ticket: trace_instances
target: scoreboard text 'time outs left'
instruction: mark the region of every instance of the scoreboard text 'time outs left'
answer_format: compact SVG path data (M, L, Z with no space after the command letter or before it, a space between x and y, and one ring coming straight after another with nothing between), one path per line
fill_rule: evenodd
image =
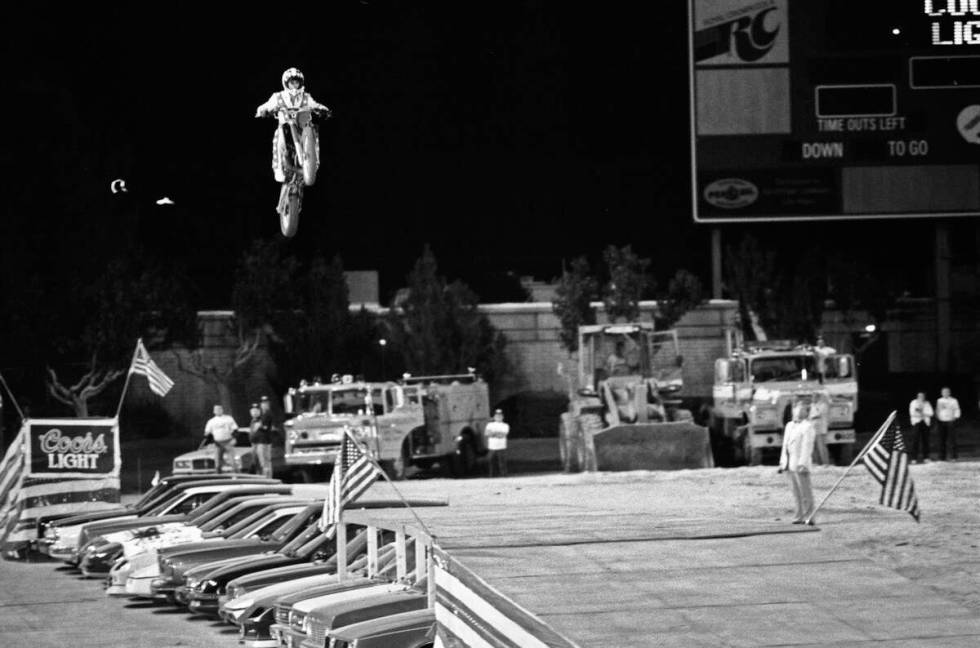
M974 216L980 214L980 0L689 0L693 200L696 222Z

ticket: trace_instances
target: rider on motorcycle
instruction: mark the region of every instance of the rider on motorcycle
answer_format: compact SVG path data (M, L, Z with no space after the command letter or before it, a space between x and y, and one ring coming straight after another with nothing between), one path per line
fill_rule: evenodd
M282 78L283 90L272 94L268 100L257 108L256 117L264 117L274 113L278 116L279 125L273 139L273 158L272 165L276 181L282 183L296 171L293 138L290 131L295 125L283 109L309 108L317 112L323 112L328 118L332 112L328 107L315 101L311 95L305 91L303 73L294 66L284 71ZM319 146L317 141L317 166L319 166Z

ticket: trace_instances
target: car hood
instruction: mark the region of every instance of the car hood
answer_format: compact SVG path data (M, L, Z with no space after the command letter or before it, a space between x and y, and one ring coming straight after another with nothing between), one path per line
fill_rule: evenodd
M216 453L211 445L179 455L173 458L173 461L184 460L207 459L213 459ZM231 447L230 452L234 455L242 455L251 451L251 447Z
M233 583L244 587L249 590L253 590L282 583L282 582L314 576L333 574L336 570L335 564L323 562L314 562L312 563L303 563L264 570L234 579Z
M200 562L204 560L218 560L224 557L238 557L246 555L250 552L257 552L272 551L278 548L277 544L254 539L245 539L241 540L210 540L169 547L161 547L157 551L160 556L172 559L175 565L181 565L190 562Z
M277 603L284 605L294 606L300 603L308 602L313 599L319 599L328 600L324 597L375 587L374 588L388 587L389 584L382 583L378 581L363 577L353 577L338 582L335 577L332 582L325 582L321 585L302 590L296 590L288 594L280 595ZM404 589L405 585L399 585L400 589Z
M218 565L214 565L212 569L203 565L194 569L194 576L211 579L221 583L225 583L235 578L245 574L275 567L304 562L306 558L292 557L277 553L265 553L257 555L243 557Z
M423 631L429 630L435 622L435 612L430 609L422 609L388 615L335 628L329 635L333 638L346 641L350 644L359 639L364 639L398 631L405 631L416 629Z
M94 521L108 519L122 516L137 515L137 510L117 504L111 508L79 514L43 516L38 519L39 524L47 524L51 527L57 528L83 524Z
M394 614L426 609L428 602L427 596L417 591L402 591L386 594L375 594L360 598L351 599L310 609L309 616L313 623L320 623L330 628L337 628Z
M177 515L170 515L155 517L135 517L128 519L113 521L104 521L94 522L84 525L82 530L88 538L93 538L97 536L104 536L114 532L175 522L181 522L187 517L182 514Z
M246 592L236 599L229 600L226 605L232 609L239 607L235 601L251 601L248 609L269 608L280 598L307 589L311 590L327 584L336 582L336 574L321 574L314 576L310 576L277 583ZM229 581L229 585L238 581Z

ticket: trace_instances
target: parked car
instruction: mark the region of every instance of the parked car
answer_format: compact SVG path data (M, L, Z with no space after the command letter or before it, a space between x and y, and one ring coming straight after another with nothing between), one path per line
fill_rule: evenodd
M130 514L139 514L145 512L152 503L165 492L172 490L174 486L182 481L191 481L195 476L175 476L171 475L162 478L134 504L126 505L119 504L107 505L106 509L98 511L91 511L79 514L68 512L64 512L41 515L36 518L37 528L37 539L33 541L33 549L45 553L56 536L55 528L64 524L78 524L84 522L110 518Z
M126 557L116 562L110 571L107 594L111 596L151 597L151 581L160 576L158 552L170 548L186 548L198 546L219 547L240 540L253 540L264 543L282 526L299 513L308 505L309 501L288 497L279 497L280 501L268 503L265 507L236 524L232 525L214 537L208 537L198 542L176 544L168 546L155 547Z
M112 563L121 555L123 548L119 541L107 540L107 536L119 540L144 536L144 540L160 529L186 530L190 527L196 527L222 511L229 501L237 497L277 494L289 495L292 489L286 485L241 483L215 485L189 490L186 502L194 501L201 495L201 505L186 515L169 515L139 518L109 523L99 522L86 525L80 537L78 552L80 568L85 576L103 576L108 573Z
M276 611L277 623L270 628L270 632L282 645L306 648L325 648L328 640L327 634L331 629L399 613L426 609L429 600L425 593L398 583L390 583L301 600L293 605L288 616L289 626L279 624L279 607Z
M121 510L111 516L99 516L95 518L89 515L76 516L53 522L46 531L46 541L42 550L52 557L63 560L71 564L77 564L78 560L77 554L83 533L90 525L166 515L181 515L194 509L206 498L202 490L196 490L192 496L189 491L199 488L216 492L219 486L246 483L261 484L282 483L277 480L253 476L236 476L209 476L202 479L195 479L173 485L143 507L135 510Z
M434 644L435 628L435 615L432 609L423 609L380 617L336 628L327 632L328 648L432 648Z
M236 485L227 493L228 497L222 503L218 497L215 506L190 520L130 528L105 534L88 542L79 565L84 575L107 573L117 559L155 548L197 541L220 534L224 529L239 522L265 507L273 499L287 496L290 492L290 487L269 485L258 487Z
M172 468L173 474L206 474L215 473L216 467L214 446L210 437L206 437L198 449L179 455L173 459ZM237 472L253 473L258 471L258 466L253 448L250 441L248 428L240 428L234 434L234 444L230 450L232 469ZM277 444L273 444L271 449L273 469L273 474L280 474L286 471L283 448Z

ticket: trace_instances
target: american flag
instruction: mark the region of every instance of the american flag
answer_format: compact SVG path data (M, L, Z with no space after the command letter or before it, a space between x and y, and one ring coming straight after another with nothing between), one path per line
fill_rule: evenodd
M865 453L861 461L882 487L879 503L883 505L910 513L918 523L920 515L917 498L909 472L909 461L901 431L895 426L891 426Z
M341 510L360 496L379 478L380 472L375 463L370 460L359 443L352 438L349 431L345 429L340 452L332 474L319 526L320 530L325 530L331 525L339 523Z
M162 397L166 395L174 385L174 381L167 376L156 364L150 357L141 339L138 342L137 349L129 372L147 376L150 390Z

